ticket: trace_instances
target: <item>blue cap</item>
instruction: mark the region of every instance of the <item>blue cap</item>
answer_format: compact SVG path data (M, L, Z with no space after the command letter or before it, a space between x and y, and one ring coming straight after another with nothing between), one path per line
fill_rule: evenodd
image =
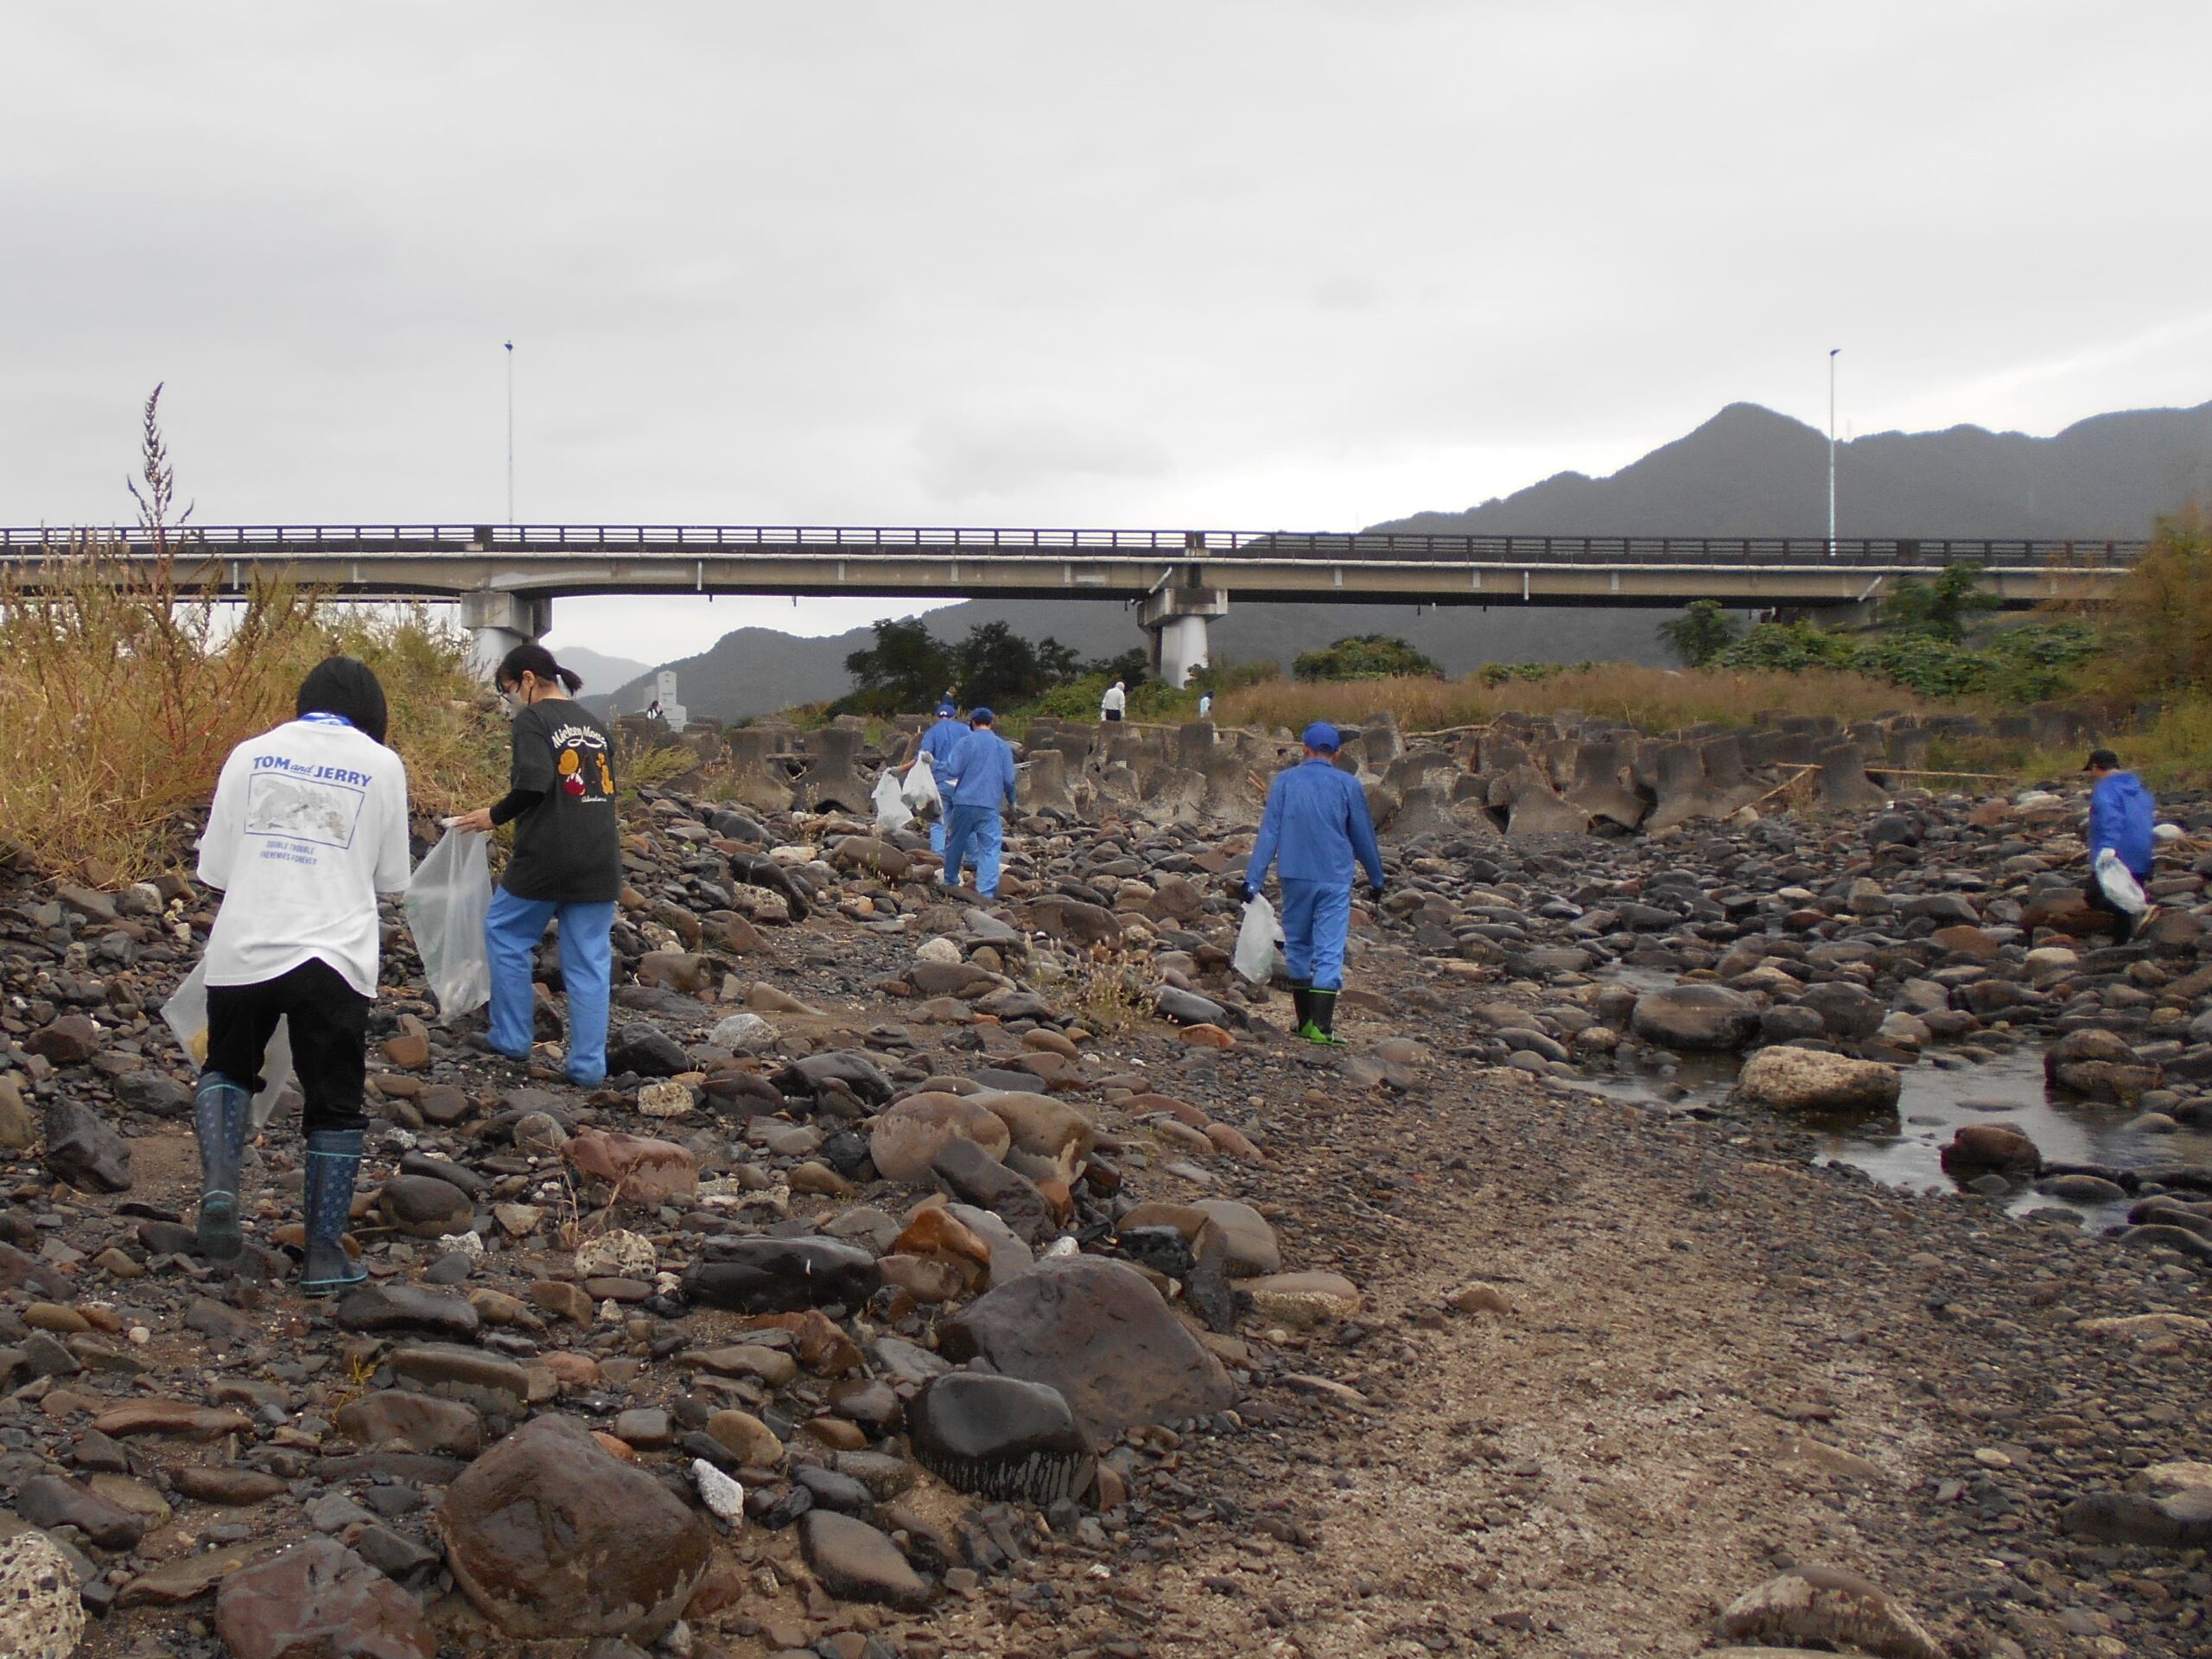
M935 712L940 717L952 716L956 712L956 706L951 702L943 702L938 704Z
M1340 748L1341 740L1338 729L1329 723L1318 721L1307 727L1302 735L1302 742L1306 747L1318 751L1333 753Z
M993 723L995 715L988 707L979 707L972 709L969 718L971 726L975 725Z

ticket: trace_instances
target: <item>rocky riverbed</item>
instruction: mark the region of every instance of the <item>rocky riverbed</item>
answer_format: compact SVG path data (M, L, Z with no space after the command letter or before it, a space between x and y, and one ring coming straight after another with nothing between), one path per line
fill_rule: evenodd
M1168 773L1036 745L1050 810L1013 824L1001 902L944 897L920 840L845 815L877 758L842 742L813 789L748 756L750 806L650 791L633 815L610 1084L584 1092L437 1023L395 911L373 1041L371 1154L354 1223L372 1281L335 1304L296 1295L297 1135L280 1117L255 1154L246 1270L218 1275L191 1254L190 1067L158 1014L199 953L213 899L177 879L112 894L0 877L0 1651L93 1655L659 1651L690 1656L1676 1654L1789 1641L1885 1654L2176 1656L2205 1651L2212 1459L2202 1418L2212 1235L2212 994L2202 803L2177 802L2143 939L2115 950L2080 905L2079 799L1912 796L1807 818L1731 791L1633 836L1536 817L1526 727L1491 747L1529 820L1370 738L1394 882L1379 914L1360 913L1338 1052L1287 1037L1287 1001L1229 973L1260 744ZM1837 1152L1918 1141L1915 1178L1885 1183ZM558 1043L557 957L547 952L541 1035ZM1939 1072L1951 1116L1914 1125Z

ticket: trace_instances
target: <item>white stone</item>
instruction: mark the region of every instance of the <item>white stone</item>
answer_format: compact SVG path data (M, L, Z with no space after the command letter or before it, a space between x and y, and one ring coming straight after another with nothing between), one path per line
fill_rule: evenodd
M705 1506L733 1529L741 1528L744 1518L744 1490L741 1483L726 1474L704 1459L696 1459L691 1465L691 1473Z
M709 1046L734 1053L751 1052L767 1047L776 1041L779 1034L775 1027L759 1014L752 1012L740 1012L723 1018L713 1028L709 1036Z
M959 947L948 938L938 935L925 941L916 949L916 962L952 965L957 964L963 959Z
M658 1269L658 1251L649 1238L626 1230L612 1229L582 1243L575 1253L575 1267L581 1278L624 1278L645 1280L653 1278Z
M461 1254L474 1259L481 1259L486 1250L481 1237L473 1231L442 1236L437 1242L436 1255Z
M664 1079L644 1085L639 1090L639 1110L643 1116L661 1120L671 1120L689 1116L696 1104L696 1096L690 1084L676 1079Z

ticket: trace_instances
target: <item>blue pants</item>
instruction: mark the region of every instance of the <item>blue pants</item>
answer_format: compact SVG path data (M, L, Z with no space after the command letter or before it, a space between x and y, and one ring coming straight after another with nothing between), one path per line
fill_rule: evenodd
M930 845L931 852L941 856L944 853L946 831L944 817L940 816L930 824Z
M1284 879L1281 880L1286 967L1292 982L1309 982L1315 989L1335 991L1342 988L1344 960L1351 914L1351 887L1332 882Z
M567 1072L572 1081L588 1087L604 1081L612 970L610 937L614 903L569 904L518 898L501 887L493 893L485 930L490 970L490 1043L494 1049L516 1058L528 1056L533 1045L532 955L550 921L558 917L561 968L567 1004Z
M972 859L976 873L976 890L985 897L995 896L1000 883L1003 822L996 807L957 806L950 809L944 868L945 885L958 886L963 862Z

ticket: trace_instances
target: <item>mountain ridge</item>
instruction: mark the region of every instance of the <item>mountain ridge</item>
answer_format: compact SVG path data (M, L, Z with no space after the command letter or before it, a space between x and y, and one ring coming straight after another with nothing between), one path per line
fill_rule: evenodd
M1838 531L1842 537L2130 540L2147 535L2158 516L2212 499L2212 401L2192 408L2115 411L2086 417L2046 439L1962 424L1932 433L1875 433L1837 445ZM1741 401L1609 475L1563 473L1465 510L1421 512L1366 528L1431 533L1823 537L1827 530L1827 438L1810 424ZM1400 634L1456 676L1493 661L1670 660L1654 632L1667 613L1645 609L1235 604L1211 631L1216 660L1281 663L1350 632ZM811 639L750 626L725 636L708 651L673 663L683 702L696 716L728 721L835 697L851 689L843 658L874 642L869 628ZM931 632L950 642L981 623L1001 621L1032 640L1050 635L1096 658L1143 642L1128 607L1106 600L975 600L929 613ZM650 672L591 701L622 712L640 709L652 696ZM885 615L910 614L886 599Z

